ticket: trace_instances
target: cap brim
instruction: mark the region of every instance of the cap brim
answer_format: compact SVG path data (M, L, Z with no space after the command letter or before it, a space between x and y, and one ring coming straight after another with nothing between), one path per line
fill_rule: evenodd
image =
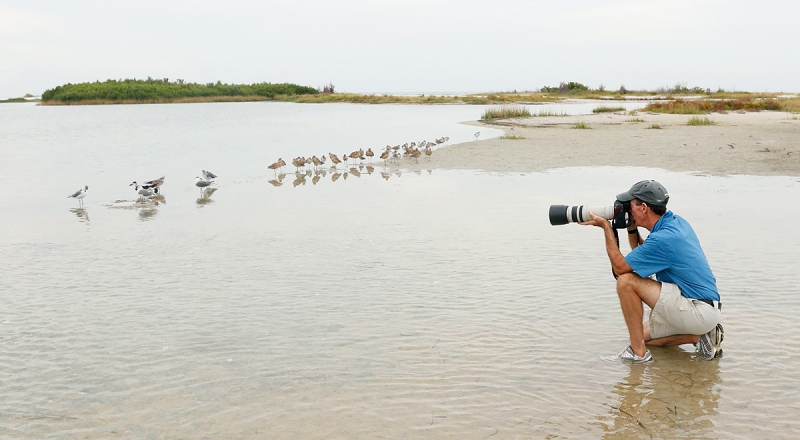
M628 192L623 192L625 193L618 194L616 197L618 201L623 202L627 202L633 200L635 197Z

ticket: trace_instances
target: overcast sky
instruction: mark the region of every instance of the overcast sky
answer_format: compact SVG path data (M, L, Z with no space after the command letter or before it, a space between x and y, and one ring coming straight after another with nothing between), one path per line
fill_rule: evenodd
M671 0L667 1L502 0L486 1L431 0L257 1L240 0L174 1L167 0L103 1L0 1L0 99L40 93L61 84L125 78L170 78L202 83L220 81L228 83L287 82L319 87L332 82L340 92L427 93L534 90L563 81L578 81L591 87L651 89L677 84L732 90L800 92L800 2L784 0L734 1Z

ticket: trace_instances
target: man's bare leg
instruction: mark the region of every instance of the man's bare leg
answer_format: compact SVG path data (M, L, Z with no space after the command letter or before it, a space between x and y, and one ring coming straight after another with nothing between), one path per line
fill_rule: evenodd
M693 335L687 334L675 335L654 339L653 340L650 332L649 321L643 324L643 328L644 340L647 345L650 345L662 347L670 347L687 344L696 344L700 337L699 335Z
M660 297L661 283L647 278L643 278L633 273L628 273L620 276L617 281L617 290L623 315L629 332L630 340L630 345L634 352L638 356L644 356L646 352L645 339L645 330L642 324L643 314L643 302L653 308ZM649 328L647 332L649 338Z

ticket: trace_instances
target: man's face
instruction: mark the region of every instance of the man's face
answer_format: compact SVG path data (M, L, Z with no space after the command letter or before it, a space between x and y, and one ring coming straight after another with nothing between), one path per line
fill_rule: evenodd
M648 207L643 203L636 199L631 200L631 215L638 226L644 224L645 217L645 213Z

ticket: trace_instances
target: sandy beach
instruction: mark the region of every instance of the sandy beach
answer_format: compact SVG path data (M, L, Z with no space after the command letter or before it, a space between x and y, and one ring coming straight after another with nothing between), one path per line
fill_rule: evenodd
M635 116L616 114L599 114L572 116L509 119L470 123L476 125L503 129L508 137L517 137L522 139L495 138L441 148L431 157L431 166L449 169L479 169L492 172L536 172L554 168L588 166L629 166L661 168L671 171L705 173L715 175L743 174L769 176L800 176L800 118L795 114L778 112L716 114L707 115L714 125L688 126L691 115L675 115L640 113ZM572 128L578 122L585 122L591 129ZM645 122L628 122L636 117ZM653 124L659 125L662 129L650 129Z

